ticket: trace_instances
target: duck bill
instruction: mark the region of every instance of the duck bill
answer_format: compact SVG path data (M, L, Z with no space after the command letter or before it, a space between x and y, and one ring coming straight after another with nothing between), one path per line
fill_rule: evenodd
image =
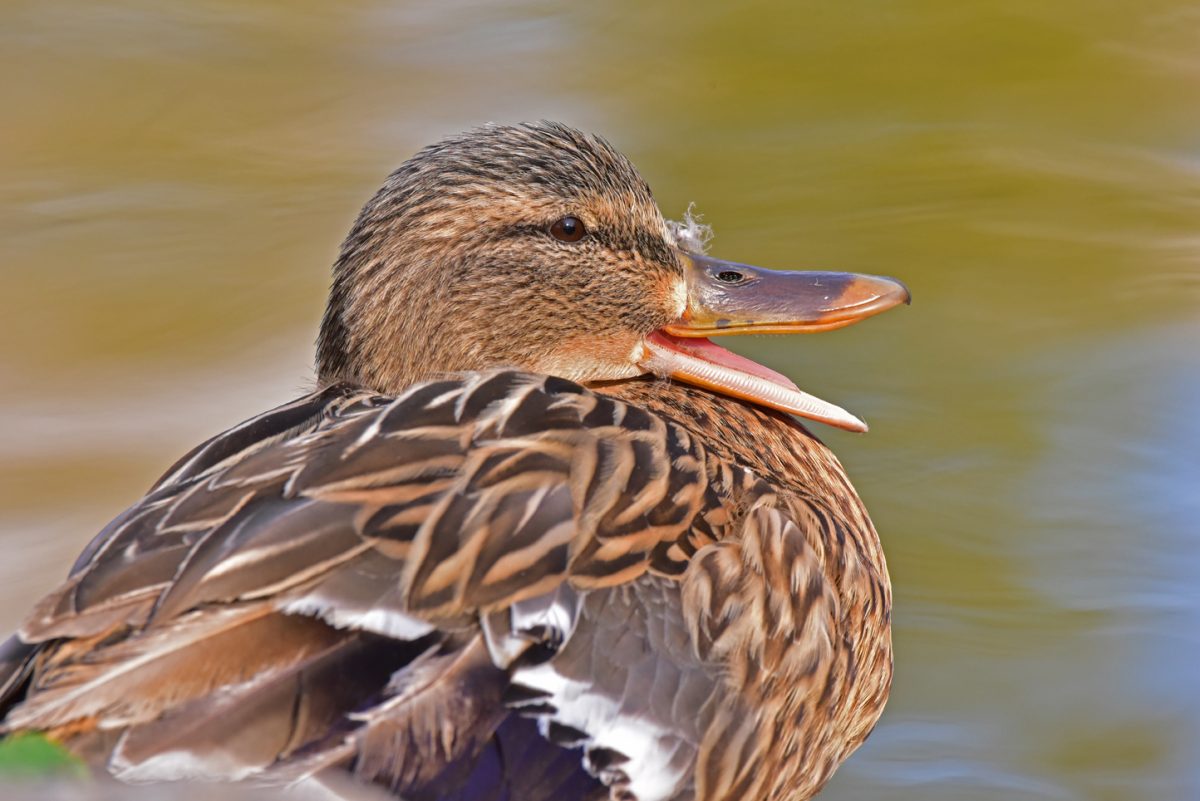
M756 404L856 432L866 432L866 423L838 406L802 391L788 377L710 342L708 337L725 335L813 333L838 329L910 301L910 293L902 283L892 278L848 273L807 271L777 271L680 252L687 280L687 303L681 319L651 334L645 341L645 356L640 365L648 371Z

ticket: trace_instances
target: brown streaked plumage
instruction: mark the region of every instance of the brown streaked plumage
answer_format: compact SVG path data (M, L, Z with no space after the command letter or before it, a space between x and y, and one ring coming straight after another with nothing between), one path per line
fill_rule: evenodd
M813 796L874 727L891 686L890 588L879 539L854 489L831 452L782 409L857 429L857 419L701 339L715 333L822 330L848 324L907 300L907 291L891 280L836 274L771 273L689 253L686 233L662 218L644 181L628 161L604 141L554 123L480 128L424 149L398 170L364 209L341 249L318 345L319 389L213 438L184 457L89 544L64 584L36 605L19 632L0 649L0 705L4 731L42 730L117 777L133 780L211 778L282 782L350 776L387 787L406 799L664 799L789 801ZM568 240L556 220L576 218L587 235Z

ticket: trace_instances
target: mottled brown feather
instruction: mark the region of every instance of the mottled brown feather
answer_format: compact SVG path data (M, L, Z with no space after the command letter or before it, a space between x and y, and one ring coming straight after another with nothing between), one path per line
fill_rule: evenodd
M829 450L790 417L666 381L638 379L629 354L644 336L677 318L681 272L672 232L633 165L604 141L553 123L489 127L432 145L404 165L362 211L340 253L318 349L319 390L220 434L189 453L85 548L66 582L37 605L0 654L2 729L48 731L97 764L128 778L199 776L283 781L345 770L417 801L631 798L660 769L677 801L808 799L872 730L891 682L890 588L878 536L844 472ZM669 746L659 766L604 733L608 725L649 731ZM593 691L604 709L581 709L530 682L548 677ZM546 227L566 213L579 215L591 233L578 248L552 240Z

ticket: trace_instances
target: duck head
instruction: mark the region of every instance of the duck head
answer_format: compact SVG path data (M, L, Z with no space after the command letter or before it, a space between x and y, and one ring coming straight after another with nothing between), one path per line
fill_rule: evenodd
M361 212L340 251L318 344L318 372L321 382L348 381L390 395L417 381L443 373L509 367L555 375L585 384L630 379L649 374L693 384L748 402L859 431L867 429L858 418L797 388L787 377L713 344L708 337L750 333L776 334L824 331L848 325L910 300L907 289L895 279L846 273L773 271L707 257L686 227L663 219L647 184L629 160L602 139L557 123L490 125L429 145L396 170Z

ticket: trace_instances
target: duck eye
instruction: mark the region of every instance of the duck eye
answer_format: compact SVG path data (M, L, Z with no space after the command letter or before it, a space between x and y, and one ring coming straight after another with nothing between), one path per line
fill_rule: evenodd
M551 235L560 241L570 243L578 242L585 236L586 230L582 221L573 216L567 216L555 222L549 229Z
M717 273L715 278L724 283L739 283L743 278L742 273L730 270L725 270Z

